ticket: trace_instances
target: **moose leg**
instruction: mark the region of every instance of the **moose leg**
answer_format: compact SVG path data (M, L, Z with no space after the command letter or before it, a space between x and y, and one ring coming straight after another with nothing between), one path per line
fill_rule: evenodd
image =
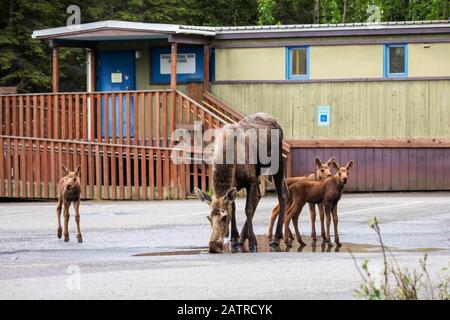
M309 204L310 210L311 229L311 236L313 241L315 241L317 240L315 224L316 218L315 204Z
M231 227L231 245L232 247L236 247L239 241L239 233L237 228L236 219L236 206L234 201L232 204L232 208Z
M272 241L273 235L273 228L277 215L278 217L279 210L279 206L278 204L272 209L271 216L269 221L269 225L268 236L269 241Z
M338 222L337 207L337 203L333 206L332 211L332 216L333 220L334 230L335 241L336 245L340 246L341 245L339 240L338 227Z
M77 239L79 243L82 243L82 236L80 228L80 216L79 211L80 201L78 201L74 203L75 213L75 218L77 229Z
M58 200L57 211L56 209L57 219L57 235L58 239L61 239L62 235L61 217L62 208L63 202L61 196Z
M324 241L326 240L325 230L324 217L325 219L324 207L323 203L321 203L317 206L319 207L319 212L321 228L321 236Z
M300 245L302 246L306 245L302 239L299 230L299 217L303 208L304 204L299 206L299 210L298 210L295 212L294 213L293 221L296 235L296 238Z
M249 242L249 252L256 252L257 248L257 242L256 237L254 233L252 221L256 208L259 202L261 197L259 188L258 181L256 183L252 183L247 189L247 195L245 211L247 219L246 220L247 233Z
M295 202L293 202L290 207L286 210L286 213L284 221L284 228L285 238L285 242L288 247L291 247L292 245L291 237L288 235L290 235L289 224L293 217L296 211L297 212L299 208L299 207L297 203Z
M325 241L330 244L331 243L330 236L330 230L331 218L331 214L332 204L330 203L326 203L325 206L325 213L326 227L326 236L325 234L326 239Z
M269 245L273 247L278 246L280 242L283 237L283 222L285 219L286 200L289 193L287 186L284 179L283 159L281 157L280 162L280 167L277 173L273 176L279 203L279 213L278 217L276 230L275 234L275 238ZM290 234L285 234L287 238Z
M64 240L65 242L69 242L69 236L68 225L70 216L69 211L70 202L66 202L64 205Z

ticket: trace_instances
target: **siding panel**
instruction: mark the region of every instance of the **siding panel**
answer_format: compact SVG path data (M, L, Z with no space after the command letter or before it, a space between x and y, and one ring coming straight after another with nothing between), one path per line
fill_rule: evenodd
M450 80L434 80L432 81L394 81L370 82L316 83L232 84L212 84L212 90L214 94L244 114L250 114L256 112L266 112L271 114L279 120L285 131L285 137L290 139L371 139L424 138L450 138ZM317 127L317 109L318 105L331 105L331 122L330 127Z
M317 154L324 162L334 155L341 166L346 165L349 160L355 160L355 164L350 174L350 180L345 191L356 192L399 191L419 191L450 190L450 167L450 162L444 160L450 158L450 148L372 148L350 147L334 148L322 147L318 148L312 147L303 148L296 147L292 149L293 175L300 176L315 170L315 158Z

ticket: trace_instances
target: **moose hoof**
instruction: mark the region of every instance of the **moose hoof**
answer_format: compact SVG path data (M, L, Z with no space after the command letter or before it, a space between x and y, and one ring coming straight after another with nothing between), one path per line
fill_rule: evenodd
M80 234L79 236L77 236L78 243L82 243L83 242L82 237Z
M65 237L64 240L64 242L69 242L69 237Z
M273 240L271 241L270 241L268 245L272 248L279 248L280 244L277 242Z
M243 247L244 246L244 242L240 241L237 242L237 247Z
M306 243L301 239L297 239L297 240L301 247L302 246L306 246Z
M235 249L239 248L240 245L238 241L231 241L230 244L230 248Z
M339 241L335 241L336 246L338 247L342 247L342 245L340 241L338 240Z
M286 240L285 243L287 247L292 247L292 241L288 240Z
M62 237L62 230L63 229L59 228L57 230L57 235L58 239L61 239Z
M251 253L256 253L257 251L257 246L255 245L249 245L249 249L248 252Z

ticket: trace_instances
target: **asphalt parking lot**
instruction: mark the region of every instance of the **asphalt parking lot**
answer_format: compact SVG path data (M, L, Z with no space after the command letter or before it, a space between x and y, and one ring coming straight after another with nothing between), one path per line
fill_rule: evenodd
M311 247L310 243L299 253L296 247L288 252L268 252L264 241L270 210L276 202L276 197L262 198L254 219L255 231L260 237L259 252L215 255L203 253L209 238L210 226L206 218L207 207L197 200L152 202L102 202L86 201L81 203L81 225L84 243L77 244L73 214L70 223L71 239L68 244L56 238L55 202L0 203L0 299L307 299L354 299L354 291L361 283L352 258L345 248L350 246L359 262L368 259L375 271L381 270L381 255L377 249L376 235L367 224L369 218L375 216L379 218L385 243L393 248L400 264L416 268L425 251L429 254L429 268L432 275L450 263L450 193L395 193L389 194L345 194L339 205L340 229L341 241L347 244L336 253L336 248ZM300 219L302 236L310 233L309 213L305 207ZM237 217L239 230L244 220L244 199L237 201Z

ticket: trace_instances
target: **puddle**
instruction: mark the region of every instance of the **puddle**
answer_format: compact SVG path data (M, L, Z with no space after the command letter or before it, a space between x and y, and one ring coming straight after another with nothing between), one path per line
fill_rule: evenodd
M343 242L341 246L336 246L335 244L329 245L323 242L321 238L314 242L310 236L301 236L306 245L300 246L297 241L294 241L292 247L288 247L282 242L279 247L275 249L269 246L267 236L263 235L259 235L257 238L258 246L257 253L278 252L303 253L320 252L347 252L351 251L353 253L374 253L381 252L381 247L376 245L348 243ZM200 248L188 249L181 249L176 251L154 252L144 253L133 255L137 257L152 256L177 256L207 254L209 249L205 246ZM444 249L432 248L404 249L393 248L389 248L393 252L423 252L423 253L443 250ZM224 254L243 253L248 253L248 244L246 243L244 247L234 248L230 249L229 243L224 246Z

